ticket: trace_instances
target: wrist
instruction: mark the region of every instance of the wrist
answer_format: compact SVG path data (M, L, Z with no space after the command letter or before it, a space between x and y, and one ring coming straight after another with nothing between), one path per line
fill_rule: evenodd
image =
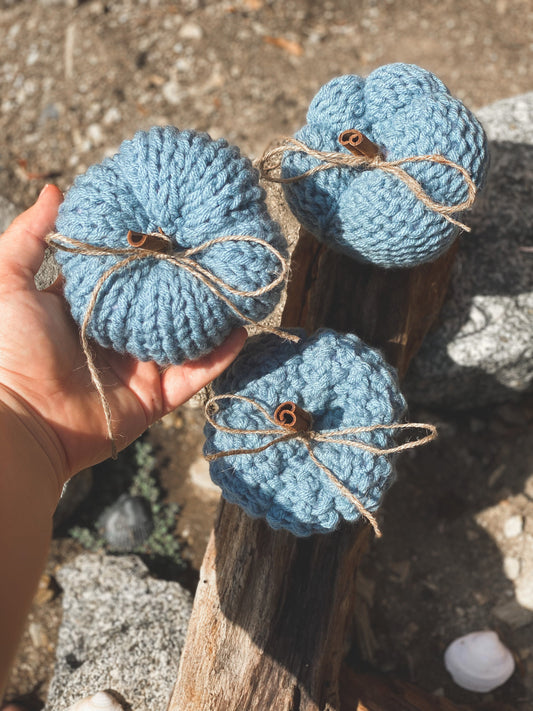
M24 453L24 460L29 468L34 467L33 471L39 475L40 481L45 488L54 508L61 494L64 483L68 480L68 465L66 455L59 439L53 430L33 408L22 398L9 388L0 383L0 420L1 424L4 454L6 450L11 453L13 458L19 459L22 452ZM3 461L7 464L5 456Z

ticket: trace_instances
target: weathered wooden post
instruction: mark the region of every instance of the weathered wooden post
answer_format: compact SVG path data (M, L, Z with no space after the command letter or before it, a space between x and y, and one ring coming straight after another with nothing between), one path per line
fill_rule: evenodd
M341 707L341 670L352 628L357 567L371 532L368 524L346 525L332 534L299 539L288 533L271 530L265 522L251 519L237 507L222 501L202 566L193 611L176 685L168 711L338 711ZM328 250L303 229L292 259L292 276L282 322L286 326L301 326L310 331L322 326L355 333L371 345L378 346L402 376L442 305L456 248L433 263L406 270L385 270L356 262ZM435 700L434 705L415 706L404 700L401 709L453 709ZM341 708L363 709L367 706L346 706ZM396 709L398 705L371 708Z

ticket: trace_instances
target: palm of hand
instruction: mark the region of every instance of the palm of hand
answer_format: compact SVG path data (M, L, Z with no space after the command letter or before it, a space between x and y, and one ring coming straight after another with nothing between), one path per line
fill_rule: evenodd
M70 470L77 471L97 459L104 459L111 452L101 401L92 384L80 343L78 330L58 289L40 293L31 286L12 284L4 282L0 288L0 308L3 318L0 327L0 381L20 397L50 425L59 438L64 448ZM120 422L121 432L116 432L119 447L123 447L163 414L163 402L160 372L154 363L138 363L95 346L94 352L96 365L102 377L115 421Z
M81 469L105 458L111 453L102 403L92 383L80 342L79 333L61 293L61 284L42 292L36 290L33 279L44 255L44 237L52 227L61 197L57 188L49 187L33 207L16 220L0 240L0 383L24 401L32 418L40 418L53 431L65 453L67 468L64 479ZM112 412L113 426L118 448L122 448L139 436L151 423L183 402L222 371L238 353L246 336L240 329L214 352L194 363L171 367L162 373L155 363L143 363L93 345L93 354Z

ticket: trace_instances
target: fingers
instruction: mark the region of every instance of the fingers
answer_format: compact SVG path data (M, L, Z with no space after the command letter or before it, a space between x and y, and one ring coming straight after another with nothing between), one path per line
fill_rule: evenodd
M46 246L43 238L53 229L59 206L62 200L62 193L56 186L46 185L35 204L18 217L14 221L0 238L0 273L4 275L15 273L33 284L33 278L42 263Z
M225 342L211 353L196 361L192 361L181 366L174 366L165 371L162 377L162 387L164 414L168 413L186 401L225 370L237 356L246 341L247 333L243 327L233 331Z

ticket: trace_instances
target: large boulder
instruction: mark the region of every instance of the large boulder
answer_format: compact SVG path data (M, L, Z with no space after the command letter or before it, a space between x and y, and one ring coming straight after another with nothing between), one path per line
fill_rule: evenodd
M446 408L470 408L514 399L533 388L533 251L524 251L524 247L533 248L533 93L496 102L476 113L484 126L490 141L491 165L488 183L471 215L465 217L473 232L463 236L452 276L450 290L436 327L427 337L406 378L404 389L410 402Z
M166 708L177 676L177 669L191 610L191 596L178 583L159 580L150 576L145 565L135 556L115 557L84 553L59 571L57 579L63 590L63 618L58 637L55 672L50 687L45 711L59 711L67 708L78 699L92 695L99 690L111 689L121 695L135 711L152 711Z

